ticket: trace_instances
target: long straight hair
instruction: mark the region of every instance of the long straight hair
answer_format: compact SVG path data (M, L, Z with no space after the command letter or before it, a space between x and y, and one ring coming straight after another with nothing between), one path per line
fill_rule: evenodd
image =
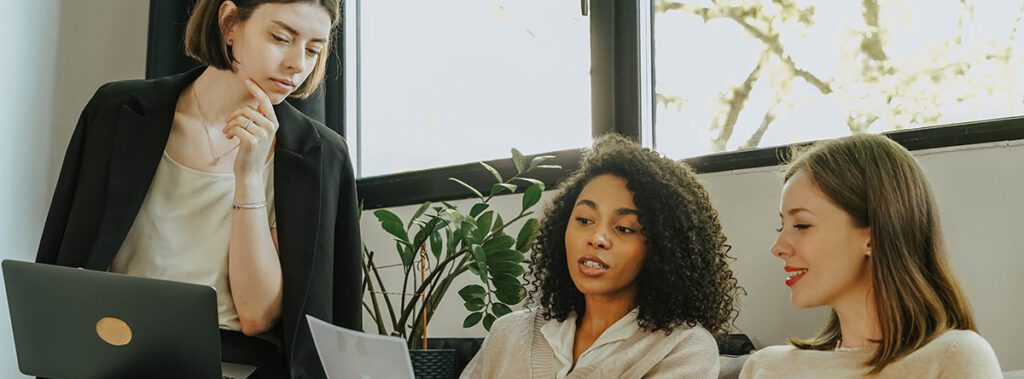
M857 226L871 228L874 303L878 316L882 336L875 354L865 364L873 367L869 374L877 374L888 365L920 348L949 329L976 330L972 312L960 286L949 268L938 212L930 186L919 164L905 148L882 135L858 135L818 143L806 150L794 153L795 158L784 175L787 182L797 171L804 171L824 194L848 214ZM835 348L841 337L840 321L834 309L829 320L817 337L805 340L792 338L788 341L798 349L830 350Z

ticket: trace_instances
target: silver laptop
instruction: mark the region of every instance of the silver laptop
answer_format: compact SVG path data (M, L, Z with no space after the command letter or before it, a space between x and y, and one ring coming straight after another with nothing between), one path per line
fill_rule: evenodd
M215 291L212 287L29 262L4 260L2 265L19 368L26 375L56 378L246 378L256 370L253 366L220 363L220 339Z

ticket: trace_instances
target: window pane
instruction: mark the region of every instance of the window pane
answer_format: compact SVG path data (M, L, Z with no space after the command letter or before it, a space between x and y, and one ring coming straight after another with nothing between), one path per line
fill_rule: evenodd
M921 0L884 0L856 2L820 1L661 1L655 3L656 143L659 150L678 158L836 137L858 132L875 132L986 119L1023 114L1024 85L1020 29L1022 10L1020 2L995 1L975 2Z
M512 146L528 154L586 146L591 138L589 21L581 13L579 0L484 1L472 0L421 1L417 0L359 1L358 92L358 106L361 177L509 157ZM356 45L349 34L348 47Z

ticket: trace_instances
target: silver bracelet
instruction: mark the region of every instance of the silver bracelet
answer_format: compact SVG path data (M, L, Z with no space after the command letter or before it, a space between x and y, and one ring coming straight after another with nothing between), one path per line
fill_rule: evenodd
M232 210L245 209L258 209L266 207L269 203L266 201L259 201L261 202L241 203L232 203Z

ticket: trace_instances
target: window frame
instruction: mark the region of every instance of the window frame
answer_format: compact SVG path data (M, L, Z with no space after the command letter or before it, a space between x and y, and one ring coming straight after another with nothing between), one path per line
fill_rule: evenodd
M644 60L642 38L648 38L653 47L653 32L642 32L641 15L646 17L653 31L653 7L650 0L581 0L581 9L588 12L591 34L592 136L596 137L609 132L615 132L636 140L649 147L655 141L645 141L653 136L656 103L643 104L644 100L641 91L647 91L650 99L654 99L654 86L643 86L642 78L644 74L654 75L652 62L649 73L642 72L641 63L653 61L654 49L649 49L651 57ZM494 180L493 176L477 162L357 179L357 192L365 210L415 204L427 201L446 201L470 198L475 195L447 178L455 177L479 189L489 189ZM933 126L881 133L912 151L917 150L1024 139L1024 115L1011 117ZM785 163L793 146L807 145L813 141L788 145L706 155L682 159L699 174L781 165ZM537 176L549 189L553 188L578 167L578 162L584 147L540 154L556 156L550 163L563 166L560 172L540 171ZM506 178L515 172L511 158L486 161ZM643 127L645 110L641 107L649 107L651 127L645 136ZM340 50L344 51L345 42L342 38ZM356 11L356 26L361 15Z

